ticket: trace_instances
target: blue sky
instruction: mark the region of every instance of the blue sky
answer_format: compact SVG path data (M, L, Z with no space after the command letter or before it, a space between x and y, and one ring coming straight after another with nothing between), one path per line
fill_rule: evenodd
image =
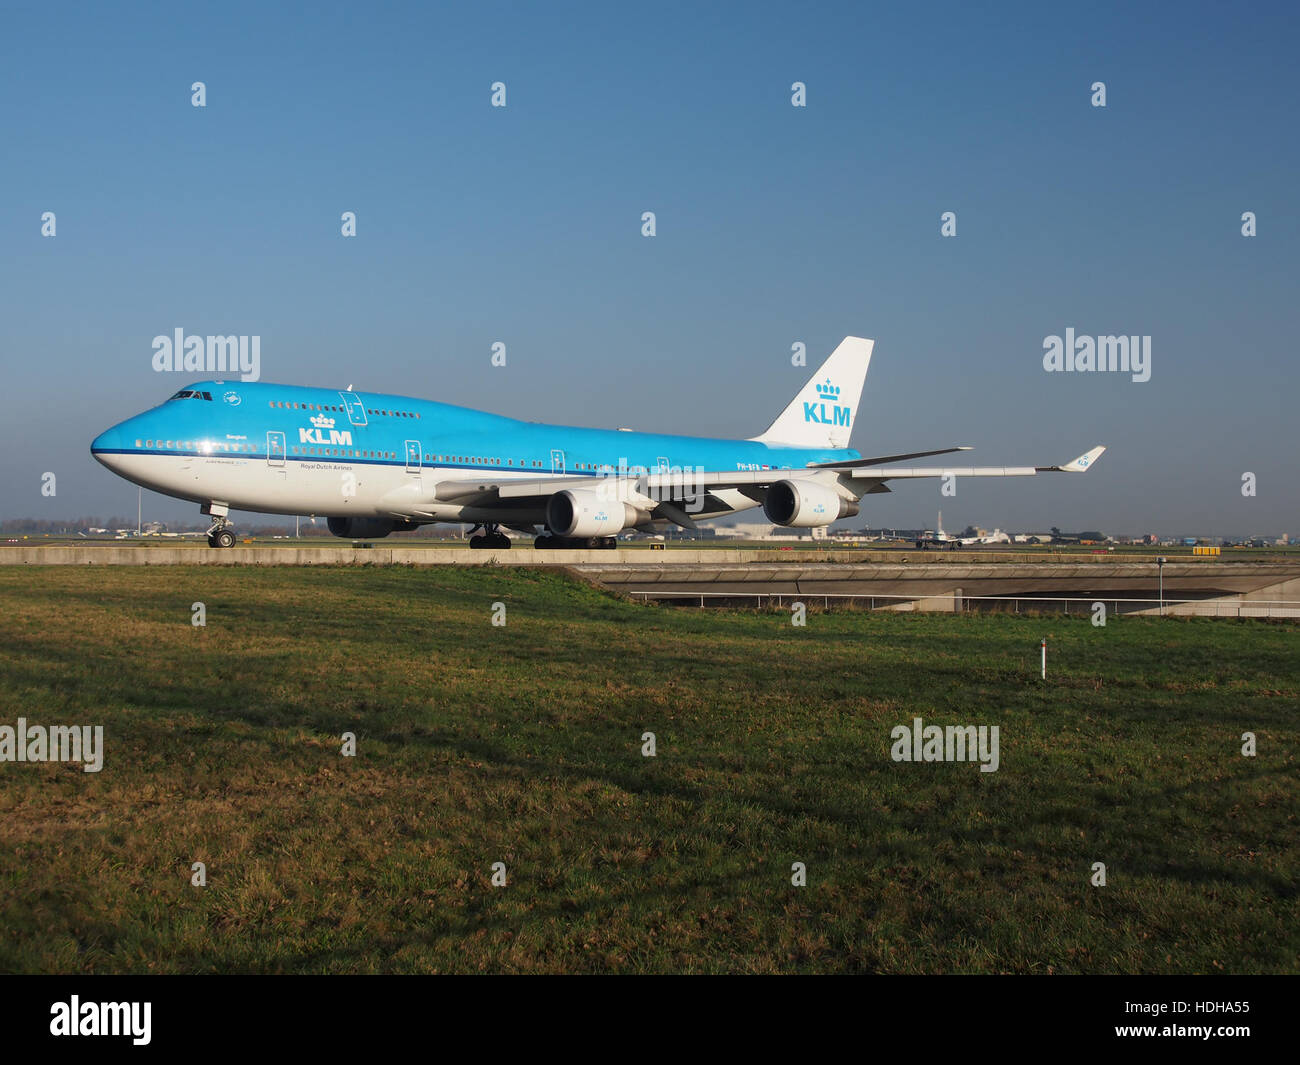
M1286 5L932 5L405 5L11 5L0 67L0 284L8 414L0 425L2 517L133 513L136 490L92 461L87 443L102 428L159 401L184 382L151 370L152 337L170 332L260 334L264 380L399 392L563 423L743 437L760 432L811 372L790 366L791 344L805 342L812 367L847 333L878 341L853 444L872 455L965 443L983 464L1065 461L1098 442L1112 449L1088 477L961 483L950 500L930 481L866 499L862 519L874 525L928 525L942 504L946 526L1098 527L1111 532L1300 533L1293 413L1297 395L1297 30L1300 14ZM1152 378L1043 371L1043 338L1065 331L1152 336ZM192 506L152 496L145 510L159 518L192 518ZM357 238L340 236L341 212L357 212ZM957 212L957 237L940 237L941 212ZM790 106L792 82L807 83L807 108ZM489 365L492 342L507 343L507 367ZM41 497L42 472L58 474L58 496ZM1107 107L1090 106L1092 82L1106 82ZM507 84L507 107L489 106L494 81ZM190 106L193 81L206 82L207 107ZM57 213L57 237L41 237L43 211ZM657 237L640 236L645 210L657 213ZM1257 213L1258 237L1240 235L1246 210ZM1257 474L1257 497L1240 494L1244 471Z

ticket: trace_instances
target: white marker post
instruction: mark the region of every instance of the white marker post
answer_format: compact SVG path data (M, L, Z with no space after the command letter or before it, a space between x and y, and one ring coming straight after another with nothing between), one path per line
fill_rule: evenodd
M1046 675L1046 639L1044 638L1041 642L1041 676L1045 681Z

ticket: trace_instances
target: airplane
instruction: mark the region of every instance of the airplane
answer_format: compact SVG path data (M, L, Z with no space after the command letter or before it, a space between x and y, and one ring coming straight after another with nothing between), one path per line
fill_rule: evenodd
M1011 538L999 529L995 529L993 533L982 536L977 535L968 537L952 536L945 532L942 525L942 514L941 509L938 513L937 531L925 530L915 541L915 547L924 550L932 546L945 546L950 550L976 545L985 545L1011 542Z
M159 405L113 426L92 440L91 455L109 470L144 488L195 503L213 520L206 537L216 549L234 546L230 510L326 517L329 532L343 538L375 538L437 522L472 524L470 547L500 549L512 546L502 528L534 536L536 548L612 548L623 530L660 531L670 525L695 530L698 522L760 506L776 526L815 528L858 513L862 496L891 491L888 481L950 476L1028 476L1043 472L1085 473L1105 449L1100 446L1063 465L1016 467L899 467L897 463L971 449L964 447L867 457L848 447L875 341L847 336L761 435L736 440L551 425L405 396L255 382L206 380L186 386Z
M996 529L990 534L979 536L960 538L960 542L965 546L980 545L1002 544L1011 542L1011 537L1000 529Z
M918 549L925 550L932 545L945 546L949 549L959 548L964 545L956 538L951 537L943 530L942 521L942 510L938 511L937 530L923 530L916 538L915 545Z

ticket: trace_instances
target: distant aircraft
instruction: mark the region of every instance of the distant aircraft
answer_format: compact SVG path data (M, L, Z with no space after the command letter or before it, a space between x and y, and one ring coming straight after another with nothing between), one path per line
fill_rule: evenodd
M942 528L942 512L938 511L937 531L925 530L915 541L916 547L923 550L933 546L950 549L959 549L965 546L982 545L1011 542L1011 537L996 528L993 533L981 536L955 537L948 534ZM1095 453L1090 453L1094 459L1103 449L1096 449Z
M858 513L861 496L890 491L887 481L946 476L1030 476L1042 471L1084 473L1104 450L1101 446L1062 466L898 468L897 462L967 450L963 447L864 458L847 447L875 341L847 336L765 432L746 441L571 427L524 421L423 399L263 383L204 381L183 388L162 404L102 432L91 444L91 454L107 468L138 485L197 504L212 520L207 541L214 547L234 546L229 510L324 516L334 536L372 538L434 522L473 523L471 547L509 548L503 528L536 535L537 548L611 547L622 530L656 531L670 525L696 530L698 522L761 506L768 520L783 527L815 528Z
M981 536L962 538L961 541L964 545L983 545L1005 543L1011 543L1011 537L999 529L995 529L991 534Z

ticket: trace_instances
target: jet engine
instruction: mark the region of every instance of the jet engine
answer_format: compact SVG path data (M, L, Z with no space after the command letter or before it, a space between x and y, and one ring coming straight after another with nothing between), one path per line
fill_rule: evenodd
M804 528L827 526L837 519L855 515L860 511L857 502L842 499L833 489L812 481L783 480L774 483L768 488L763 505L764 513L775 525Z
M395 531L405 531L417 528L415 523L385 518L371 517L328 517L327 522L328 531L336 537L365 539L382 538Z
M553 534L564 537L589 537L612 536L626 528L634 527L651 519L649 514L621 501L605 498L605 493L584 489L560 491L549 498L546 509L546 524Z

